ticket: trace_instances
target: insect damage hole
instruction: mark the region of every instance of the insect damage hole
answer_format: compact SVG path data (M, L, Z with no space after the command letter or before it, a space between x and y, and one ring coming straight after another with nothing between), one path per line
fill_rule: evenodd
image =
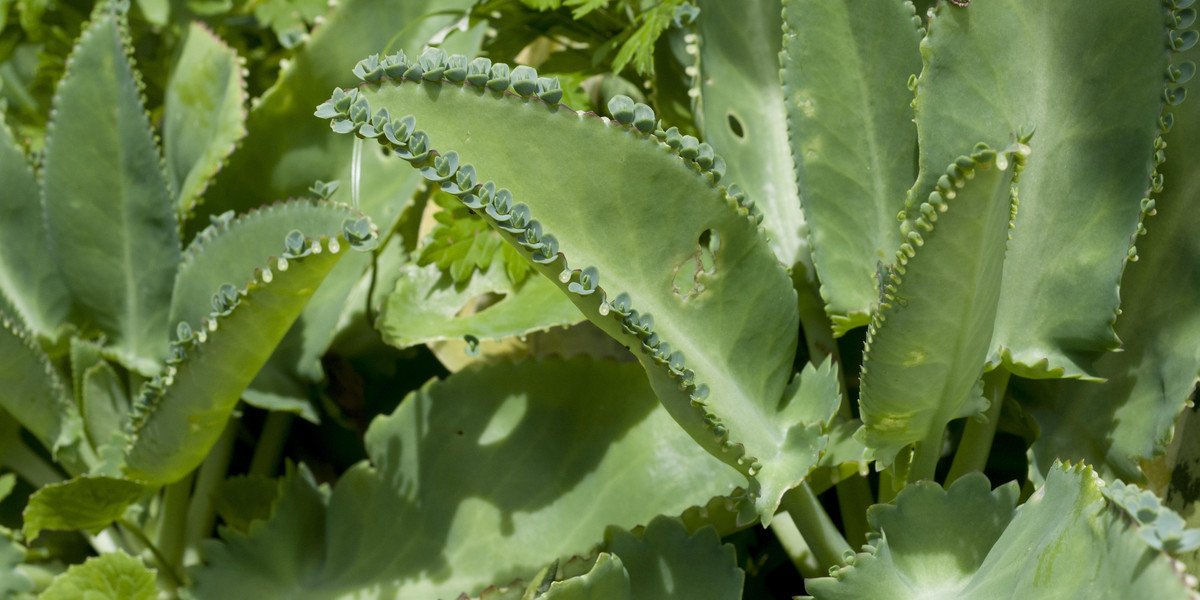
M727 114L727 121L731 132L740 140L745 137L745 132L741 120L731 112Z
M706 290L704 279L714 274L716 269L716 259L720 246L720 236L715 230L707 229L699 236L697 250L682 263L675 267L672 287L675 294L685 300L698 296Z

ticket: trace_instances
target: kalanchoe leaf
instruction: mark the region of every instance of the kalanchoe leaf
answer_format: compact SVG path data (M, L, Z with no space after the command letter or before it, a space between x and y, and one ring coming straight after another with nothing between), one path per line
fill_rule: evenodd
M315 117L326 119L326 118L330 119L343 115L337 109L333 101L331 100L326 100L319 105L314 113Z
M378 236L374 230L370 219L363 217L357 218L348 218L343 221L342 228L343 237L347 239L355 250L369 250L374 248L378 241Z
M348 113L349 119L357 125L361 125L369 122L371 114L371 108L369 103L366 98L360 96L352 105Z
M635 103L631 98L621 95L617 95L609 100L608 105L609 111L615 121L623 125L629 125L633 123L635 118Z
M471 194L477 184L475 170L472 165L467 164L460 166L452 179L442 183L442 190L445 191L462 199Z
M220 286L217 292L213 294L211 303L214 313L218 315L226 315L230 313L237 304L239 300L239 293L237 289L234 285L226 283Z
M610 311L623 317L628 317L631 311L632 300L628 293L622 292L609 303Z
M559 244L556 238L551 234L546 234L541 237L541 248L536 252L532 258L533 261L540 264L548 264L557 259Z
M584 296L594 293L599 284L599 275L598 270L591 266L584 269L580 274L578 282L571 282L568 287L569 291Z
M491 78L489 74L493 63L489 58L479 57L472 60L467 66L466 81L471 85L478 87L482 87L486 86Z
M502 188L495 193L495 195L485 209L487 213L492 219L501 222L507 222L510 218L510 213L512 209L513 197L511 192L506 188Z
M415 127L415 118L411 115L407 115L399 119L394 119L383 127L383 135L396 147L403 147L407 145Z
M518 241L523 247L532 252L537 252L542 246L541 238L543 233L541 222L532 219L518 237Z
M387 57L387 64L383 68L384 76L393 79L399 79L403 77L410 65L409 59L402 50Z
M518 202L510 209L508 221L498 224L501 229L514 234L519 234L523 232L531 218L529 207L524 203Z
M340 182L336 180L325 182L321 180L317 180L313 185L309 187L309 192L316 198L320 200L328 200L333 194L339 186ZM226 212L230 221L233 218L235 213L231 210Z
M460 55L450 55L446 61L446 68L443 76L448 80L455 83L460 83L464 82L467 76L467 57Z
M423 163L428 158L430 151L428 136L424 131L417 131L412 133L405 147L396 148L396 156L415 165Z
M1114 480L1111 485L1101 488L1101 493L1129 516L1137 524L1139 536L1150 546L1173 555L1177 555L1200 548L1200 529L1186 529L1186 523L1177 513L1162 504L1157 495L1134 485L1127 485L1119 480Z
M423 177L430 181L439 183L450 180L455 174L459 167L459 157L457 152L451 151L443 155L438 155L433 158L433 164L420 170Z
M176 333L176 341L180 343L186 343L191 342L194 338L192 329L190 325L187 321L180 321L177 326Z
M513 92L523 97L529 97L537 91L537 81L538 75L535 69L524 65L520 65L513 69L510 76L510 85Z
M411 63L405 71L402 78L415 81L423 80L424 75L424 69L420 62L415 63Z
M233 220L236 215L235 211L229 210L217 215L209 215L209 219L211 227L223 227L228 225ZM329 184L336 188L337 182L335 181Z
M300 230L293 230L285 236L285 251L282 256L288 260L302 258L312 253L312 249L308 246L306 237Z
M634 113L633 124L635 128L644 133L650 133L654 130L655 124L655 115L653 110L648 105L641 103L637 103L634 107Z
M714 152L711 146L706 143L700 143L698 150L698 154L696 158L696 163L703 169L708 169L713 165L714 157Z
M489 78L486 83L487 87L498 92L502 92L508 89L510 84L510 69L508 65L504 63L496 63L491 66L489 73Z
M719 155L714 155L711 166L709 171L713 178L713 183L718 183L723 178L726 171L726 163L723 157Z
M677 127L671 127L664 132L666 136L662 139L668 146L675 150L679 150L682 144L682 136Z
M378 54L373 54L358 62L353 69L353 74L363 81L373 83L377 83L384 74L384 66L380 62Z
M336 133L343 134L353 132L358 126L349 119L338 119L331 122L331 128Z
M542 77L537 79L537 88L536 95L545 102L552 104L557 104L561 101L563 94L558 77L548 78Z
M422 69L422 78L428 81L436 81L440 80L445 71L447 54L439 48L430 48L423 53L418 62Z
M331 97L331 101L334 105L334 109L340 115L346 115L357 98L359 91L355 88L344 90L340 88L335 88Z
M693 136L687 135L682 137L679 152L680 156L688 160L695 160L699 154L699 140Z

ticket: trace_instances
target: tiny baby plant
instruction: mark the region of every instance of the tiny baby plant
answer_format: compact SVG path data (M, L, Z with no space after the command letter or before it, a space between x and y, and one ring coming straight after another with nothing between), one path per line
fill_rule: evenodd
M894 0L436 1L345 0L306 34L288 37L295 56L246 112L236 54L204 26L191 24L163 103L161 153L125 36L129 7L99 6L82 32L57 89L42 152L31 159L8 130L0 128L0 176L7 191L0 257L0 409L0 498L21 506L21 518L0 528L0 593L21 597L585 599L1197 597L1200 538L1192 397L1200 372L1195 169L1200 111L1186 96L1200 41L1191 0ZM42 541L75 530L88 547L74 556ZM213 62L231 67L191 80L183 69Z

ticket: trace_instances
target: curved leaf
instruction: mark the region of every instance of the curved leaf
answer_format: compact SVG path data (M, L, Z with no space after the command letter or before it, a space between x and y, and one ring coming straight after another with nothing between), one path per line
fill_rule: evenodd
M0 312L0 406L13 417L48 449L54 451L79 441L82 433L82 422L75 404L69 401L69 394L49 359L37 344L8 316Z
M31 496L23 514L23 533L30 542L36 539L42 530L84 530L95 534L122 517L126 508L141 499L146 490L142 484L126 480L108 477L84 476L61 483L42 487Z
M393 292L388 297L376 325L386 342L399 348L445 340L460 340L469 335L479 340L494 340L523 335L557 326L567 326L582 319L578 309L565 299L553 284L541 277L529 278L515 287L505 274L503 262L494 261L486 273L476 274L464 285L453 284L436 265L418 267L412 264L405 266ZM459 316L463 310L489 295L503 295L500 300L482 309Z
M1190 590L1168 557L1147 545L1119 510L1113 510L1103 494L1103 482L1088 468L1057 465L1050 472L1045 486L1023 505L1013 510L1018 490L1011 484L990 492L987 478L978 473L962 477L944 492L934 483L922 482L904 488L893 505L872 507L869 518L879 537L875 546L856 556L852 565L837 570L832 577L806 581L806 589L818 600L873 598L917 599L1071 598L1120 597L1188 598Z
M0 197L0 301L7 300L15 316L20 318L33 334L53 338L57 329L66 319L71 307L70 297L49 250L47 235L42 216L41 190L23 152L5 124L0 123L0 188L5 191Z
M135 403L131 429L131 441L126 453L126 474L132 479L158 484L173 482L198 465L215 442L239 397L288 330L320 283L352 244L343 235L313 239L298 233L277 239L280 250L287 250L291 257L271 258L264 269L255 269L254 278L241 289L224 284L213 297L211 314L193 327L177 328L177 338L172 347L175 355L165 373L145 385Z
M155 581L155 572L146 568L140 560L120 552L116 552L90 558L82 564L70 567L67 572L57 577L39 596L39 600L76 600L82 598L89 600L153 600L159 596Z
M910 3L891 0L867 7L855 1L786 0L784 14L783 93L786 98L788 132L799 191L808 225L820 290L837 333L868 323L871 306L879 300L873 277L877 263L890 261L892 253L902 241L895 227L895 214L904 207L904 195L915 179L916 131L912 124L911 92L905 83L922 68L918 46L922 36Z
M613 554L601 553L589 573L561 581L554 582L540 597L546 600L635 600L630 587L629 576L620 558Z
M1115 328L1123 343L1122 352L1106 354L1095 362L1095 373L1109 380L1106 384L1068 382L1052 383L1014 382L1014 394L1019 393L1022 405L1036 418L1042 432L1031 448L1031 475L1036 480L1047 472L1054 459L1084 460L1093 465L1107 479L1144 480L1140 462L1163 452L1174 431L1174 423L1193 392L1200 370L1200 309L1194 300L1200 292L1200 241L1195 234L1200 223L1195 207L1200 199L1200 173L1185 159L1200 150L1200 101L1192 99L1172 109L1174 128L1163 136L1168 145L1168 161L1160 167L1166 184L1149 210L1159 213L1145 221L1146 236L1137 238L1137 262L1128 266L1121 285L1121 312ZM1177 64L1200 59L1200 49L1194 48L1173 61Z
M140 83L129 62L126 27L112 14L102 11L80 36L55 97L53 119L48 127L43 178L44 210L52 250L65 283L75 301L107 336L123 365L147 376L158 372L167 350L167 319L171 281L181 253L175 214L153 132L140 98Z
M939 4L921 51L926 63L917 87L916 116L921 147L921 175L909 201L920 201L932 192L945 167L964 148L981 140L995 147L1007 146L1013 133L1036 127L1035 143L1049 159L1035 161L1021 179L1021 205L1004 265L1004 279L989 362L1005 364L1014 374L1031 378L1093 376L1089 361L1097 354L1118 346L1112 327L1118 305L1118 284L1139 219L1141 201L1151 187L1168 52L1163 3L1119 0L1081 0L1050 2L995 0L961 8L945 1Z
M167 174L176 195L177 210L183 218L194 208L198 198L220 167L222 162L234 149L236 142L246 134L245 84L242 65L235 52L204 26L194 22L190 26L179 58L175 63L165 91L163 135Z
M246 119L247 137L216 177L197 212L214 216L229 210L244 212L267 201L302 196L315 179L343 181L338 199L350 202L352 140L328 135L324 125L310 118L312 106L324 99L335 85L348 85L354 81L348 67L367 54L400 49L416 53L437 32L453 24L475 0L348 0L339 3L314 30L280 75L279 81L258 100ZM388 164L379 152L363 152L360 208L382 226L399 214L400 201L420 177L400 177L382 170Z
M983 372L1001 288L1001 274L1014 204L1012 182L1030 148L1022 144L1000 153L979 146L972 157L962 156L943 177L942 187L925 202L907 207L900 233L906 241L896 253L896 262L881 273L882 300L868 330L861 374L860 412L864 424L856 436L874 450L880 463L890 465L903 446L920 441L927 462L914 471L917 477L932 477L946 423L955 418L977 414L986 408L986 402L973 390Z
M764 213L763 225L776 256L789 268L798 263L812 264L805 221L795 183L786 130L778 125L786 119L784 91L779 85L782 32L782 8L779 0L744 0L740 2L706 0L697 3L703 16L696 21L698 57L697 83L699 106L697 114L705 140L725 157L728 179L742 185Z
M606 532L603 550L619 557L629 575L634 598L641 600L733 600L741 597L744 574L738 566L738 560L733 545L721 545L720 539L712 528L704 528L690 535L684 526L674 519L659 516L639 531L629 532L613 527Z
M344 474L328 499L294 473L281 482L280 498L270 520L251 524L249 536L225 530L223 543L206 547L205 565L194 570L197 598L452 598L519 577L527 578L554 559L588 552L611 524L629 528L661 514L677 514L714 496L729 495L742 477L696 448L656 401L637 365L576 359L486 366L433 382L406 398L392 415L375 420L365 439L373 466L362 463Z
M651 109L619 96L610 107L618 119L640 130L543 102L468 84L387 81L348 95L355 115L372 115L371 104L387 110L375 116L377 127L407 138L398 155L421 167L426 178L458 178L470 164L481 182L499 176L483 211L507 240L557 284L590 320L636 353L664 405L698 443L748 477L752 502L743 518L769 521L785 491L798 484L816 461L823 442L819 427L799 419L803 402L780 403L797 342L796 296L789 278L754 226L759 217L743 194L714 185L721 173L710 148L689 137L661 131L659 137L644 135L655 123ZM383 124L387 114L417 114L415 126L399 118ZM319 109L337 111L337 96ZM426 142L442 155L422 154ZM482 207L482 195L468 201ZM413 126L427 133L411 134Z

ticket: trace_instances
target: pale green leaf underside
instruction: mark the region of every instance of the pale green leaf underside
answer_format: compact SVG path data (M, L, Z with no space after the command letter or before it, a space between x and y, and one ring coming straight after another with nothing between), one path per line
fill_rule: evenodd
M65 283L78 307L104 332L124 365L146 375L157 373L167 352L167 317L172 278L180 256L177 222L152 129L142 106L138 81L125 54L124 28L112 14L101 14L83 33L68 62L66 75L59 85L46 141L43 200L51 247Z
M368 54L401 50L415 55L435 33L453 24L460 17L454 13L475 5L475 0L349 0L341 3L316 27L274 85L250 113L246 123L247 137L205 193L199 213L218 214L231 209L241 213L266 202L305 195L314 180L341 180L342 184L334 198L350 202L352 139L329 135L327 124L312 118L312 108L326 98L335 85L351 85L355 80L349 67ZM392 222L420 177L409 173L397 173L378 151L363 151L360 208L381 226Z
M718 495L728 495L743 478L696 447L659 405L637 365L576 359L489 366L459 373L408 396L393 415L375 420L365 439L373 465L359 464L344 475L325 504L315 488L293 475L284 480L272 519L252 525L249 536L226 531L224 543L208 546L205 566L194 570L197 598L455 598L461 593L474 594L492 584L527 578L555 559L588 552L611 523L625 528L649 522L657 514L676 514Z
M79 565L75 565L56 578L38 598L44 600L153 600L159 597L155 582L155 572L146 568L140 560L120 552L116 552L91 558Z
M146 490L141 484L122 479L108 477L84 476L61 483L44 486L32 495L23 513L23 533L29 541L34 541L42 530L83 530L96 533L122 517L126 508L140 499Z
M65 320L71 307L69 294L58 272L58 268L49 252L47 236L42 216L41 190L23 151L18 145L6 125L0 123L0 203L0 304L7 300L14 312L34 334L52 338L56 330Z
M67 390L45 354L10 317L0 312L0 406L13 417L48 449L56 449L77 439L81 428L79 413L69 399Z
M113 436L122 434L125 430L130 412L130 403L119 376L107 362L99 362L86 370L82 377L81 401L79 409L84 422L84 429L93 448L98 448L111 440Z
M256 267L269 256L280 256L285 250L284 239L291 230L298 230L310 237L334 236L341 231L344 219L362 216L348 207L339 203L301 199L261 207L224 224L213 224L199 233L186 250L175 281L170 322L172 329L185 320L194 328L212 311L211 297L222 284L229 283L241 287ZM356 253L344 258L327 277L327 282L318 289L302 314L273 352L271 358L251 384L246 397L248 402L261 408L294 412L313 422L318 418L308 399L305 382L319 381L323 375L319 362L333 335L335 321L351 288L371 259L368 255Z
M641 531L633 533L611 526L606 533L603 549L619 557L630 577L633 598L640 600L735 600L741 598L744 574L738 566L737 553L732 545L723 545L713 528L703 528L690 536L684 526L675 519L657 517Z
M554 582L541 598L548 600L635 600L630 587L629 576L619 556L607 553L603 553L598 556L594 565L588 573L562 581Z
M379 86L364 86L360 92L375 108L386 107L392 115L415 114L417 124L440 152L457 151L462 163L473 165L480 181L495 179L496 187L511 189L514 201L525 203L546 232L557 238L568 269L596 268L600 286L592 295L567 294L590 320L635 352L668 410L703 447L752 478L752 488L765 476L768 480L757 507L765 522L771 517L783 492L797 483L814 463L820 447L819 429L807 428L779 405L797 343L796 298L789 277L745 213L738 211L723 190L656 139L588 114L579 114L562 106L450 83L385 82ZM692 407L688 388L643 350L641 337L623 331L619 313L600 310L604 299L611 301L623 292L630 296L632 309L654 318L653 333L684 357L685 368L695 372L695 384L709 387L707 406ZM704 290L694 296L676 292L676 272L701 252L705 237L718 240L713 272L696 275ZM566 291L575 281L562 281L564 258L547 265L534 265ZM705 412L716 416L730 432L726 441L704 422ZM752 463L760 461L764 475L754 479Z
M834 577L806 581L806 588L818 600L889 598L899 600L1049 598L1060 599L1123 598L1188 599L1189 590L1166 556L1146 545L1122 513L1112 510L1100 490L1102 483L1088 467L1054 466L1044 486L1027 503L1013 510L1017 495L1015 486L1005 486L991 492L986 478L977 474L962 477L945 492L932 483L920 483L903 490L893 506L872 509L872 525L883 530L876 552L859 554L853 566L841 568Z
M163 136L168 177L175 192L177 209L183 217L191 210L211 178L219 169L223 160L232 152L237 141L245 135L245 82L242 76L242 67L235 52L210 31L196 22L189 27L180 56L172 68L172 74L165 90Z
M971 391L981 376L987 355L1001 284L1001 274L1012 208L1011 190L1017 157L1007 151L986 162L972 161L973 177L949 199L943 199L946 213L925 202L926 211L914 207L908 212L927 223L935 215L932 232L915 226L921 242L909 241L897 255L906 257L907 265L896 265L895 275L884 274L885 294L869 329L862 367L860 406L863 423L860 440L877 452L878 459L887 466L905 445L925 440L939 444L946 422L984 410ZM906 249L916 254L907 259ZM898 284L888 278L898 276Z
M904 207L905 193L915 180L916 138L908 79L922 70L918 48L921 38L911 6L899 0L882 1L868 8L859 3L842 0L786 0L783 78L791 152L813 250L813 260L821 285L820 290L838 333L868 323L871 306L879 301L874 276L877 263L890 263L901 240L896 227L896 213Z
M557 326L566 326L583 319L579 311L547 278L531 277L515 288L505 273L503 261L495 260L486 273L477 273L464 285L455 284L435 264L422 267L411 264L406 266L392 293L388 295L376 325L386 342L399 348L443 340L460 340L469 334L480 340L494 340L523 335ZM480 311L458 316L461 311L486 294L502 295L502 299Z
M782 36L781 6L779 0L708 0L697 3L703 16L697 22L699 73L697 80L699 105L698 116L705 140L727 161L726 178L742 186L765 214L763 225L775 254L789 268L798 263L810 263L807 234L789 153L787 131L778 125L786 119L784 94L779 85L779 58Z
M1195 208L1200 200L1200 171L1185 158L1200 150L1200 102L1193 97L1172 110L1175 126L1166 136L1168 161L1160 168L1165 179L1165 190L1156 200L1157 215L1146 218L1147 234L1137 240L1139 260L1128 266L1121 284L1121 313L1115 327L1123 343L1123 352L1107 354L1095 363L1096 374L1109 379L1105 385L1071 382L1042 385L1025 384L1028 392L1021 398L1023 407L1037 419L1042 433L1031 449L1032 475L1039 479L1055 458L1089 461L1105 477L1139 482L1144 477L1139 463L1163 452L1172 435L1176 418L1193 392L1200 367L1200 307L1196 302L1200 289L1200 236L1200 217ZM1173 62L1200 60L1200 49L1194 48Z
M305 306L315 290L342 256L350 251L350 245L340 234L335 238L307 239L305 247L314 250L319 245L321 250L299 259L270 259L264 269L253 271L254 280L240 287L238 304L227 315L193 324L192 328L207 339L183 344L186 356L183 361L167 371L163 395L159 398L150 388L143 388L133 423L132 439L126 455L127 473L131 478L154 483L165 483L176 480L198 465L221 434L226 421L240 396ZM284 238L277 238L282 250Z
M995 0L973 3L966 10L942 1L921 50L926 63L918 88L916 110L921 149L921 176L912 194L916 201L924 200L953 156L978 140L1003 148L1019 128L1036 126L1033 144L1046 160L1034 160L1020 181L1020 207L1004 269L1004 279L990 362L1002 362L1022 377L1090 376L1089 355L1113 349L1118 344L1111 327L1118 304L1118 283L1149 183L1167 60L1166 33L1162 3L1121 0L1024 1Z

